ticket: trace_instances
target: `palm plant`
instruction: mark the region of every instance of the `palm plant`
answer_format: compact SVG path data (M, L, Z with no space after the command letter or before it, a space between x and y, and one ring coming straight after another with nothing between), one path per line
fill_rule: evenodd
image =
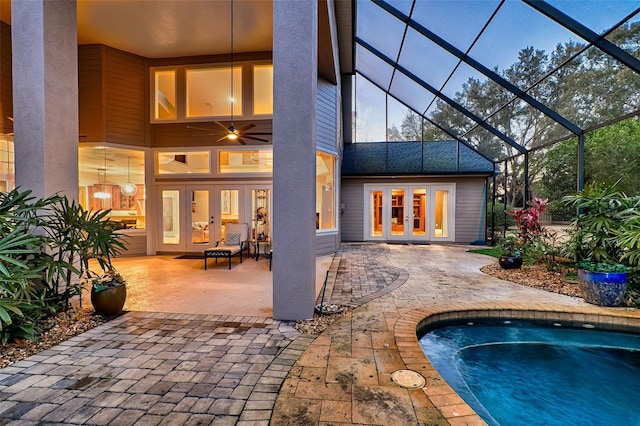
M565 254L577 261L589 260L596 263L618 264L623 258L625 250L619 237L619 233L625 226L625 213L634 205L634 200L616 189L616 185L606 186L599 184L586 185L584 190L574 195L564 197L564 203L575 208L580 212L573 222L569 231L570 238L565 246Z

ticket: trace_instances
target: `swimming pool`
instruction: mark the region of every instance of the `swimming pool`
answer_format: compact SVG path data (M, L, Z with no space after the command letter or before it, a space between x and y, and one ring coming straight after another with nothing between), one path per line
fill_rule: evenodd
M466 320L461 323L452 323L427 330L420 340L420 345L432 364L452 388L490 425L640 425L640 335L596 330L588 328L574 328L510 320Z

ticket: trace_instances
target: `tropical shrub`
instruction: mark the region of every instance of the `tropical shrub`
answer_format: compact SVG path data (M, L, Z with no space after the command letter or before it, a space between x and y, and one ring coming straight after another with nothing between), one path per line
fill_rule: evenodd
M599 184L588 184L581 192L564 198L565 203L578 210L578 214L569 228L569 239L563 248L564 254L577 262L587 260L594 263L615 264L625 261L629 262L630 258L637 259L627 247L632 247L635 240L633 232L635 222L633 211L637 212L637 198L628 197L625 193L617 190L616 185L606 186ZM626 226L629 222L631 224L627 230Z
M43 318L68 307L70 298L81 293L83 283L78 279L84 271L88 271L89 259L95 258L103 271L111 269L111 257L126 249L123 239L124 235L115 232L118 228L117 224L108 220L110 210L88 211L74 201L58 195L43 199L37 199L31 195L31 191L15 190L0 194L0 339L3 343L12 338L36 339L38 333L37 324Z

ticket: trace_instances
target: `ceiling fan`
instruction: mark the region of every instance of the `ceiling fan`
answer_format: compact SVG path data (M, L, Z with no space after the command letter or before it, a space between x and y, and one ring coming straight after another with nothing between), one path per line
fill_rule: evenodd
M222 136L215 142L220 142L226 139L234 141L237 140L241 145L246 145L246 141L243 139L249 139L267 143L271 142L269 140L255 136L262 136L273 134L269 132L249 133L245 133L256 125L254 124L249 124L237 128L231 120L229 127L220 122L215 121L214 122L220 129L211 129L193 126L186 126L190 129L199 130L210 132L219 132L217 133L207 133L210 135L215 135Z
M216 142L220 142L226 139L238 142L243 145L247 145L245 139L249 139L269 143L269 140L255 136L271 135L273 133L245 133L256 125L254 124L248 124L238 128L234 124L234 63L234 2L235 1L231 0L230 3L230 55L231 59L230 74L230 122L229 127L220 122L213 121L220 129L210 129L192 126L186 127L195 130L214 131L218 131L222 133L209 133L209 135L222 135Z

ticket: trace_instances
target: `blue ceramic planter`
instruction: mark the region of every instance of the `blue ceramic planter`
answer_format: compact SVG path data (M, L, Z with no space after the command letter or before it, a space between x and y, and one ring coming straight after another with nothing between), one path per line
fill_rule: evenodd
M622 303L624 294L626 289L627 277L627 272L593 272L579 269L578 272L579 284L583 294L584 299L589 303L601 306L617 306Z

